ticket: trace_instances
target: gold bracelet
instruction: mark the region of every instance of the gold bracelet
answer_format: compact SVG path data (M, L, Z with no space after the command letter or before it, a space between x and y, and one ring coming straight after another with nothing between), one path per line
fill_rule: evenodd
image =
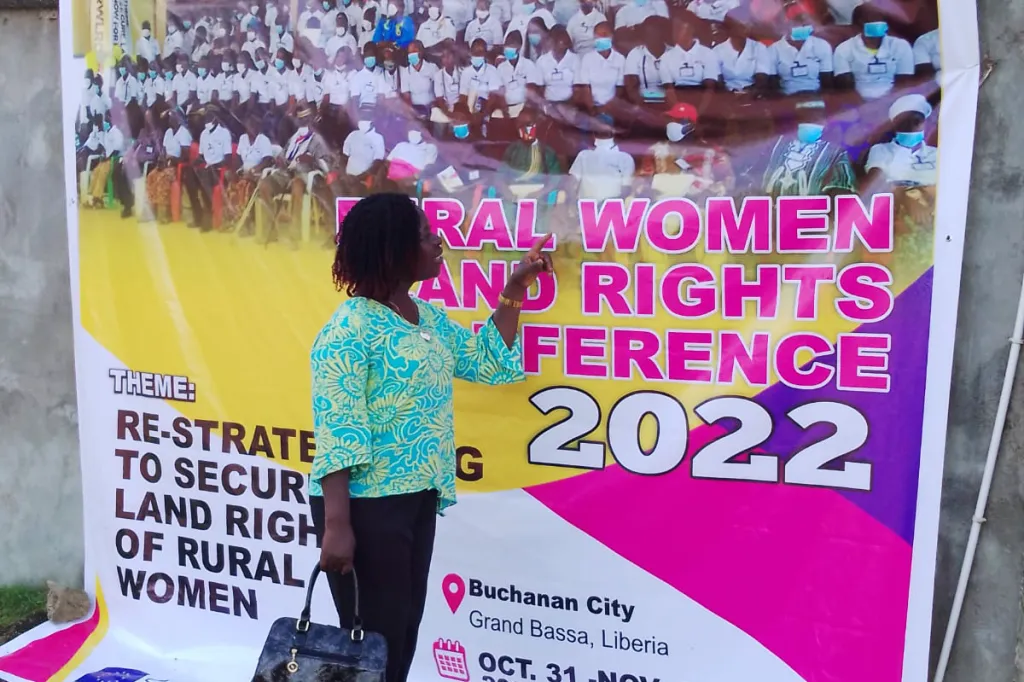
M523 301L519 300L519 301L508 298L503 294L499 294L499 304L513 309L519 309L523 306Z

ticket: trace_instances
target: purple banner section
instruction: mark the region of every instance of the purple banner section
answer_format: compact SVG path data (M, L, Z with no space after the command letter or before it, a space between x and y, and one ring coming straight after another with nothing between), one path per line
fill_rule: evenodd
M859 410L867 419L870 431L865 445L849 457L854 460L871 462L873 466L872 487L870 491L841 491L846 498L912 544L915 516L922 432L933 270L930 268L897 298L891 315L883 321L861 326L857 331L866 333L889 334L892 339L889 366L891 389L889 393L858 393L837 390L834 385L812 392L797 390L778 383L758 396L757 401L771 412L776 425L772 438L758 450L785 457L828 435L829 426L816 426L803 431L785 415L794 407L810 401L830 400L847 404ZM822 364L835 367L835 355L818 360Z

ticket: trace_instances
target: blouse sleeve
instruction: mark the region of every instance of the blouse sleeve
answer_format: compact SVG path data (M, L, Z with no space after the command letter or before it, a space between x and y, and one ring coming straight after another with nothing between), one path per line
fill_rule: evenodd
M366 343L361 333L349 325L347 317L342 317L335 326L320 335L311 352L313 420L316 450L311 472L311 479L316 482L332 473L357 466L371 462L371 438L365 397L368 377L368 361Z
M502 385L516 383L526 380L523 366L521 342L518 334L513 345L509 349L492 319L488 320L478 333L474 333L450 319L443 311L438 311L440 326L443 330L446 342L454 356L455 362L455 377L466 381L491 385Z

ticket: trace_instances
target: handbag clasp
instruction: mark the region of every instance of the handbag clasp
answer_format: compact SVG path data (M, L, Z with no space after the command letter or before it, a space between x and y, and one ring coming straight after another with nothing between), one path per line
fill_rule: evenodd
M294 674L298 671L299 667L296 659L298 651L294 648L290 649L291 659L286 666L286 668L289 674Z
M309 630L310 624L308 620L299 620L297 623L296 628L298 632L304 633Z

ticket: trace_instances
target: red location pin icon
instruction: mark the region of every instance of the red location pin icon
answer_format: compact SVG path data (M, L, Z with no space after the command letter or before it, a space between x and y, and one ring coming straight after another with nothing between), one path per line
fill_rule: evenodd
M446 575L442 581L442 588L444 595L446 601L453 614L458 610L465 596L466 588L465 583L459 575L453 573Z

